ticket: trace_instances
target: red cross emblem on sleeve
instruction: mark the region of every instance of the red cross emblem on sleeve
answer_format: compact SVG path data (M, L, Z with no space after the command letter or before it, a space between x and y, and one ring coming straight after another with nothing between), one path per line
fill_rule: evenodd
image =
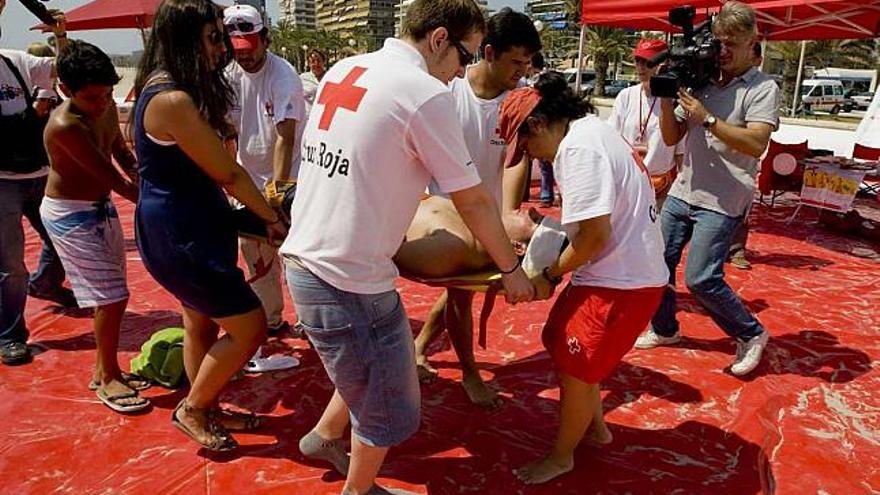
M321 92L318 99L318 103L324 105L324 109L319 122L318 128L322 130L328 130L339 108L343 108L352 112L357 112L359 106L367 91L364 87L355 86L355 82L362 76L367 69L363 67L353 67L343 80L338 83L328 81Z

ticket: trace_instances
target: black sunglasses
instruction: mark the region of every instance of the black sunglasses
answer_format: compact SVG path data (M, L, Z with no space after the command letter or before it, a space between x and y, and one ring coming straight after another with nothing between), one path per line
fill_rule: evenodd
M237 31L243 33L253 33L255 29L255 23L250 22L241 21L243 22L231 23L225 25L226 31L230 33L233 31Z
M470 53L458 40L449 39L450 44L452 44L457 50L459 54L459 62L461 66L465 67L471 64L475 61L475 54Z

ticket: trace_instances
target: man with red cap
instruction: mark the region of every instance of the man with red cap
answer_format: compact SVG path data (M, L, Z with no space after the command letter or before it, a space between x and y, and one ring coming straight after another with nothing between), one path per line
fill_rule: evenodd
M273 200L295 181L301 160L301 138L306 116L302 82L295 70L287 61L267 51L269 44L269 32L259 11L251 5L239 4L224 9L224 24L231 39L235 61L226 68L226 76L235 94L235 101L231 108L230 116L238 134L237 160L249 174L258 188L265 191L270 204L278 206ZM265 242L243 237L240 242L242 254L252 279L251 286L262 302L267 318L270 334L279 332L289 326L281 317L283 307L280 262L277 258L277 248ZM258 349L255 359L261 357ZM254 366L256 372L260 366Z
M657 98L651 95L650 86L650 78L658 74L660 67L659 60L669 48L663 40L642 38L633 50L633 55L640 84L627 88L620 92L614 104L608 121L636 151L651 174L658 210L662 208L663 203L676 175L683 157L683 143L671 146L665 144L660 131L660 106Z

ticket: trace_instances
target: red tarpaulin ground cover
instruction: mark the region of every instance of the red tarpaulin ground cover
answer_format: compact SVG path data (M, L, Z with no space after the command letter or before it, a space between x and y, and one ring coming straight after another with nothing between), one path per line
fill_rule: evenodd
M485 412L467 403L453 353L439 345L433 359L441 373L437 383L423 387L422 428L416 436L392 451L380 475L381 483L431 494L633 494L876 493L880 488L880 411L878 365L880 354L880 256L865 260L851 251L880 248L827 233L814 223L815 215L807 211L790 227L783 222L793 210L786 206L772 210L756 206L751 248L753 271L728 270L730 283L772 333L762 366L744 380L723 371L733 359L734 347L682 287L679 313L685 338L680 347L630 352L603 387L604 406L615 441L609 448L580 447L574 472L544 486L525 488L510 472L548 448L556 430L558 395L551 364L540 343L540 332L550 302L507 306L501 301L489 323L489 350L476 352L485 376L507 399L498 411ZM222 400L272 416L263 432L236 435L243 446L235 454L208 455L169 424L170 412L183 393L156 388L146 392L155 405L151 413L127 417L110 412L86 389L95 355L90 318L84 312L66 312L42 301L28 300L27 319L38 354L30 365L0 368L0 493L7 494L324 494L339 493L343 482L324 465L302 459L296 442L315 423L332 389L316 355L303 341L288 337L271 341L271 350L291 353L303 359L299 369L243 378L229 387ZM181 323L177 306L144 270L132 239L132 204L116 199L127 233L129 280L132 297L123 325L122 352L126 364L153 331ZM439 291L402 280L399 287L414 329L419 328ZM30 231L27 240L28 266L34 267L38 252L37 237ZM288 303L287 318L295 320Z

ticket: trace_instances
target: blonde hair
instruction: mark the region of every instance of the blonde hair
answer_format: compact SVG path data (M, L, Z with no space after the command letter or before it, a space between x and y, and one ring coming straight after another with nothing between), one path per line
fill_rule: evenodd
M54 57L55 53L51 46L45 43L39 42L34 42L29 45L26 51L28 54L39 57Z
M727 1L722 7L713 22L713 31L718 34L724 34L734 36L744 35L753 36L757 35L756 24L756 16L754 10L748 5L744 3L736 1Z

